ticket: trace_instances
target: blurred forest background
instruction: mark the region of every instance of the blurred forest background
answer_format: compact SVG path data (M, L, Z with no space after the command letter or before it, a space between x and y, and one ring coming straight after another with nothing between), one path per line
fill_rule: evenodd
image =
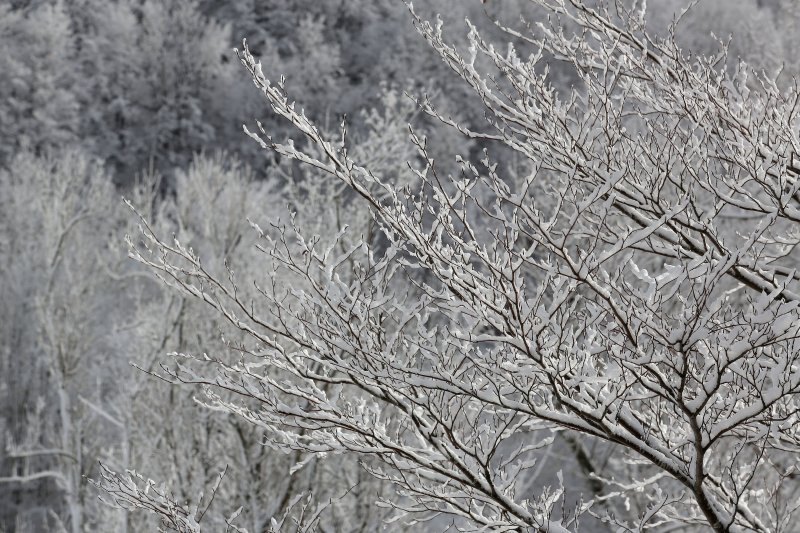
M128 260L124 234L135 231L135 216L120 198L126 196L163 235L173 234L195 248L210 268L220 268L227 256L239 270L256 269L248 259L253 239L246 217L263 224L292 212L308 232L330 237L344 223L368 233L375 230L367 208L351 202L339 186L275 158L245 136L241 125L261 120L276 138L284 138L289 128L274 119L232 50L245 38L272 78L284 74L288 91L309 114L335 134L342 116L347 114L353 150L387 175L402 179L405 162L416 157L406 141L408 123L431 136L433 153L445 164L459 154L478 159L482 148L419 116L410 95L429 94L439 110L469 124L479 123L484 109L416 33L401 0L0 0L0 532L79 531L154 531L151 516L127 514L103 505L90 481L101 462L119 469L131 468L169 483L180 501L192 500L227 467L213 510L224 514L244 505L243 524L252 532L265 531L270 517L311 487L320 498L338 498L322 520L326 531L376 531L384 515L371 503L393 489L369 478L353 459L311 460L289 476L290 468L306 458L271 451L255 426L199 406L192 390L169 386L141 371L155 368L168 352L225 350L220 319L197 303L168 292L150 274ZM768 71L782 70L787 84L800 69L800 3L795 0L703 0L678 27L678 40L693 51L712 53L733 35L729 54ZM493 21L537 20L542 14L522 0L427 0L414 7L426 17L440 13L455 39L462 35L466 16L488 35L499 35ZM654 32L663 32L684 0L650 0L650 26ZM592 481L581 477L580 453L567 453L552 460L572 466L576 494ZM554 62L550 77L555 87L568 88L574 81ZM510 173L523 171L521 162L495 154Z

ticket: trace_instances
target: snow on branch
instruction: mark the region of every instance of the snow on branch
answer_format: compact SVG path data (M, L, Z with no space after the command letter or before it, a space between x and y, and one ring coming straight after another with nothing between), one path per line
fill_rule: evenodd
M567 531L587 511L630 530L666 523L701 525L717 531L773 531L799 503L786 474L796 467L800 363L798 274L794 270L800 212L797 88L780 89L774 80L740 63L725 71L723 58L687 57L671 35L660 39L645 32L642 12L591 7L579 0L537 1L571 24L572 32L556 21L506 32L517 45L499 50L470 25L468 57L446 41L441 27L410 13L420 34L484 104L487 119L482 132L441 115L425 97L418 101L426 113L487 145L482 160L458 158L458 175L444 174L430 153L428 138L409 130L417 156L404 186L396 186L350 153L344 133L334 142L289 98L282 81L272 83L245 44L239 57L275 113L302 134L304 142L274 141L263 124L245 132L262 146L349 187L372 212L385 240L379 245L344 228L329 242L307 235L295 217L265 229L257 226L262 276L242 284L231 268L220 275L209 270L191 248L158 235L142 220L142 243L129 238L131 257L151 268L169 285L208 304L250 340L230 344L233 354L180 354L159 373L164 380L201 386L206 406L236 414L265 430L270 447L320 454L355 453L371 459L369 473L398 487L397 519L444 514L457 517L466 530ZM609 491L569 510L559 486L533 494L521 489L554 431L575 432L615 445L645 473L623 480L595 475ZM566 93L549 84L546 62L555 58L571 65L578 83ZM489 155L497 144L518 153L529 171L515 178ZM613 501L639 495L640 505L626 516ZM736 223L743 212L756 217L752 224Z

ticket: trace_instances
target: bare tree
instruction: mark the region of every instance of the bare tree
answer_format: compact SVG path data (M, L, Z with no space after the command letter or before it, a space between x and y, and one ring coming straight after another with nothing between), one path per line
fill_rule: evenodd
M108 294L114 294L108 273L116 259L110 246L114 239L107 228L124 221L122 210L114 207L112 186L102 166L79 149L38 157L22 152L11 161L9 169L0 171L0 187L6 192L0 202L0 251L3 255L2 308L4 346L13 357L4 358L1 365L3 404L8 402L6 394L16 399L19 407L2 412L0 489L9 497L15 492L39 488L43 494L31 511L46 510L48 527L76 533L86 526L83 514L88 509L86 476L94 465L84 459L107 442L107 436L93 427L92 415L78 399L92 395L81 381L89 374L100 380L99 366L112 345L107 332L113 328L113 313L108 310ZM19 512L17 521L24 523L24 512Z
M395 484L397 496L378 503L396 510L391 520L425 520L443 512L467 530L568 531L587 512L628 532L674 524L717 531L788 531L799 503L795 479L800 441L798 419L800 298L794 251L800 237L797 86L781 90L774 79L739 63L728 69L724 46L715 57L689 56L674 43L674 27L665 39L646 32L644 5L628 9L620 2L592 7L580 0L534 0L553 14L548 23L504 29L517 45L496 49L471 26L466 51L447 44L440 27L413 15L419 32L475 93L486 109L485 129L471 129L443 115L425 97L418 102L427 113L486 146L480 162L459 157L460 173L444 176L429 154L427 138L410 131L418 157L408 165L411 178L397 184L348 149L346 126L335 140L310 121L278 83L271 82L246 46L239 56L276 114L292 123L304 140L275 142L262 124L248 134L266 149L332 177L370 206L384 240L349 234L346 227L328 242L306 235L295 219L258 232L262 274L244 284L230 268L225 276L214 275L188 246L164 240L143 222L144 247L131 240L131 256L155 270L167 284L206 303L246 336L223 354L181 355L161 375L169 381L202 386L208 406L237 414L266 431L272 447L318 454L358 453L371 475ZM622 465L612 475L594 474L606 490L568 506L558 485L532 493L525 483L556 431L609 443ZM570 64L580 83L570 92L559 92L547 82L549 60ZM489 154L503 146L528 161L529 172L515 180ZM477 58L494 65L492 75L480 73Z

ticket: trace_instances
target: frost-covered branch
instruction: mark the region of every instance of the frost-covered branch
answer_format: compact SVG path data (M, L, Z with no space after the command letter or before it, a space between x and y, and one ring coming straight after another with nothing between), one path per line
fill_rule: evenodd
M377 241L344 229L329 239L308 235L295 217L265 229L254 223L263 275L241 284L233 267L220 276L179 240L167 241L142 220L142 243L129 239L131 256L157 273L165 283L209 305L246 337L229 343L230 353L177 356L160 374L165 380L202 386L208 407L234 413L265 430L272 447L318 454L355 453L370 459L369 473L398 487L398 499L383 503L397 510L396 518L425 519L441 513L458 517L466 529L565 531L587 510L630 531L671 522L726 531L775 531L799 505L786 473L796 468L800 341L798 277L793 266L799 219L797 88L779 89L776 81L741 64L725 71L726 57L687 57L671 35L660 39L645 32L643 10L590 6L578 0L537 1L577 30L570 34L557 22L504 30L518 45L499 51L470 26L466 52L446 42L442 28L413 15L418 31L479 98L486 110L485 131L461 125L421 98L420 105L430 115L487 145L482 159L459 157L456 175L444 173L431 155L425 135L409 130L416 154L401 185L348 149L345 124L336 142L309 119L279 83L270 81L246 45L239 56L276 115L288 121L304 138L278 143L262 124L247 133L263 147L340 182L370 208L383 237ZM601 506L640 493L638 509L622 517L581 503L570 513L559 486L533 494L520 489L555 430L573 431L618 447L639 469L593 477L610 488L593 502ZM580 83L567 93L549 85L547 59L568 62ZM525 160L528 172L517 178L491 159L494 146L512 150ZM741 225L741 214L757 217Z

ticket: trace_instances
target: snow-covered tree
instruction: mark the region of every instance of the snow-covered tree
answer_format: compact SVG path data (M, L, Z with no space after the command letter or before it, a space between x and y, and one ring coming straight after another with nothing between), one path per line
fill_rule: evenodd
M81 95L86 112L82 118L90 149L123 174L118 181L129 184L139 169L152 166L164 172L171 172L174 166L186 166L196 152L213 143L227 103L220 91L231 74L232 63L228 58L230 27L202 16L193 0L179 0L167 3L162 2L119 0L111 1L79 0L72 6L81 34L80 66L85 75Z
M368 206L380 231L376 237L343 227L333 236L309 235L295 216L270 228L253 222L259 256L245 274L233 266L221 274L181 240L168 241L143 222L143 244L131 240L131 254L183 294L205 303L227 322L237 336L215 352L182 353L160 373L164 380L201 387L207 406L238 415L265 433L269 447L319 456L358 454L370 475L393 484L397 492L376 502L394 511L387 522L413 524L444 514L463 530L568 531L589 514L618 530L635 531L667 525L714 531L791 531L800 502L797 485L800 297L794 249L800 243L798 90L724 56L689 55L676 43L674 25L664 38L647 33L643 2L628 10L622 2L588 4L580 0L535 0L553 14L547 23L504 29L517 46L494 46L470 25L467 49L450 46L440 27L412 14L419 33L484 104L485 125L472 129L437 111L434 101L419 99L422 110L486 147L481 160L458 155L459 173L445 175L430 155L429 140L411 129L410 141L416 150L403 178L350 146L345 125L335 137L311 122L278 81L270 81L246 46L240 57L275 113L292 124L302 138L279 143L261 123L247 132L263 147L346 186L355 201ZM539 461L559 434L607 445L610 468L586 467L599 488L578 501L565 500L561 484L531 486ZM146 490L148 482L106 471L101 484L123 505L151 509L179 531L199 531L202 512L185 507L164 490ZM578 82L569 92L551 86L545 59L569 64ZM526 162L526 173L510 173L492 158L501 147ZM494 65L491 78L477 68L486 60ZM298 530L314 527L312 512Z
M107 381L116 364L108 355L116 352L114 332L120 295L125 289L108 274L123 256L113 251L126 222L116 204L110 179L101 164L80 150L71 150L39 156L21 152L10 161L8 170L0 171L0 250L2 277L0 281L0 335L3 341L0 356L0 405L5 406L0 417L0 495L20 531L43 529L78 533L93 522L83 516L97 506L84 477L92 473L99 450L115 440L104 424L98 424L89 404L101 404L110 393L98 384ZM37 494L38 498L16 498L18 494Z
M0 165L8 165L11 156L23 149L35 152L66 146L75 141L79 133L80 109L75 93L78 77L70 66L76 55L75 36L70 28L70 21L63 2L57 1L24 11L12 9L8 3L0 3L0 46L4 50L0 57L0 69L4 73L0 82Z

